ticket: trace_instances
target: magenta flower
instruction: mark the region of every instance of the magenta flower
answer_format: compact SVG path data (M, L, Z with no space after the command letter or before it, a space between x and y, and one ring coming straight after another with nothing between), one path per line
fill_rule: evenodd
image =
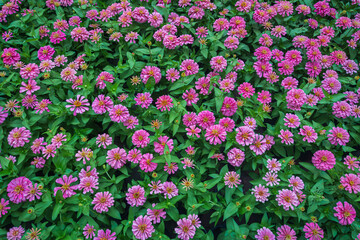
M243 126L236 129L237 132L236 137L236 139L237 143L243 146L246 146L252 144L254 140L255 136L255 135L254 131L250 128L246 126Z
M169 150L169 154L171 152L174 147L173 146L173 140L166 136L160 136L158 139L159 142L154 142L154 151L160 155L162 155L164 154L165 146L168 146Z
M195 234L196 230L195 226L193 225L191 220L186 218L181 218L177 223L177 228L175 228L175 232L178 234L178 238L184 240L188 240L193 238Z
M148 108L151 104L153 101L152 97L151 99L151 94L147 92L143 93L138 93L134 99L136 103L135 104L135 105L139 105L143 108Z
M318 135L315 131L311 126L302 126L304 127L300 129L299 134L300 135L304 136L303 141L308 141L306 142L311 143L315 142L318 136Z
M113 198L111 193L107 191L103 192L99 192L95 194L95 198L93 199L92 204L96 204L95 205L93 209L99 213L106 212L108 212L109 208L113 206L114 204L114 198ZM101 238L99 239L101 240Z
M9 205L9 201L7 201L3 198L1 198L0 203L0 218L8 212L7 210L11 209L12 208L6 206Z
M25 232L25 229L21 226L17 227L14 227L10 228L8 232L7 233L7 239L10 240L21 240L21 239Z
M343 203L339 201L334 208L335 211L334 216L338 218L340 224L343 225L350 225L355 220L356 216L356 212L353 206L347 202L346 201Z
M156 223L160 223L161 222L161 218L165 219L166 217L166 211L165 213L164 209L147 209L147 216L151 219L154 224ZM156 205L157 204L152 204L152 207L155 207Z
M24 127L20 127L22 128L15 128L12 130L10 132L8 136L8 141L9 145L15 148L20 147L22 147L26 144L24 143L28 143L30 138L31 138L31 132Z
M72 99L68 99L65 101L71 104L65 106L66 108L70 108L70 111L73 111L75 116L78 114L83 114L84 112L89 110L89 107L86 107L90 105L90 104L87 99L84 98L86 97L79 95L78 94L76 100Z
M205 137L207 141L209 141L210 144L215 145L220 144L226 140L226 136L227 134L225 130L221 125L217 124L218 125L214 125L207 128L206 131Z
M172 199L170 198L174 197L178 195L178 188L176 186L173 182L164 182L161 186L161 192L165 195L163 196L167 199Z
M120 104L117 104L119 105L115 105L112 109L109 110L109 115L111 120L118 123L120 122L124 123L130 116L128 109L128 108Z
M128 189L128 193L126 193L126 199L128 204L132 206L143 206L146 201L145 193L145 189L139 185L137 185Z
M360 177L357 175L350 173L352 174L345 174L345 176L341 177L340 180L341 185L345 188L344 189L350 193L354 192L354 194L358 194L356 193L360 192Z
M329 140L331 144L335 145L335 146L339 144L340 145L344 146L349 142L350 136L348 132L344 129L339 127L335 127L328 131L331 133L327 135Z
M240 175L233 171L230 171L226 173L224 178L225 182L225 186L229 186L227 187L232 188L234 187L237 188L238 184L242 183L241 182L240 177Z
M294 210L294 207L298 206L300 203L297 196L294 191L293 191L286 189L281 189L276 197L276 201L277 200L279 206L283 206L284 210L286 211L290 210L288 209Z
M72 186L70 186L70 185L78 180L77 177L73 177L70 175L69 177L65 175L63 175L63 177L56 179L56 181L55 182L62 185L61 187L55 187L54 190L54 196L56 196L58 190L61 190L63 195L64 200L65 199L77 194L73 191L78 189L78 185Z
M278 234L277 240L297 240L296 233L290 226L286 225L282 225L282 226L277 228L277 236Z
M139 164L141 170L143 170L145 172L150 172L154 171L157 167L158 164L153 162L152 163L153 158L153 154L149 153L145 153L147 154L143 154Z
M321 240L324 236L324 232L319 226L317 223L312 222L310 223L306 223L303 229L303 230L305 233L305 238L309 239L310 240Z
M20 74L23 79L34 79L39 75L40 71L38 66L34 63L30 63L20 69Z
M116 148L108 151L107 154L106 161L112 168L117 169L121 168L122 166L126 164L127 156L127 155L126 151L122 148Z
M150 142L150 137L149 139L150 134L146 131L141 129L136 131L135 132L132 137L132 142L136 147L140 147L143 148L147 146Z
M199 70L199 66L194 60L190 59L183 60L180 66L180 71L184 71L186 76L193 75L197 74Z
M112 144L112 136L111 138L108 134L104 133L105 134L99 134L96 139L96 145L97 143L99 148L100 147L102 146L105 150L106 148L106 147Z
M220 110L223 115L226 116L232 116L236 113L237 109L238 108L237 103L235 99L229 97L225 97L221 108Z
M38 49L38 58L40 61L47 60L51 60L55 52L55 49L50 46L51 45L47 45L43 47L40 47L39 51Z
M336 164L336 160L334 154L331 152L327 150L319 150L315 152L312 158L312 162L317 169L324 171L332 169L335 165Z
M84 235L86 239L95 237L95 230L94 226L92 226L88 224L86 224L86 225L83 229L83 235Z
M170 111L170 110L173 106L173 99L168 95L162 95L164 96L160 96L157 100L155 104L156 104L157 109L158 109L162 112L166 110L169 111Z
M251 189L251 193L255 196L256 201L264 203L267 201L268 201L268 197L270 196L269 189L264 186L263 186L260 184Z
M262 228L257 230L257 235L255 235L255 239L258 240L275 240L275 236L271 231L271 230L265 227Z
M41 194L42 196L42 191L41 193L40 188L36 182L33 186L32 184L26 186L25 190L25 194L24 194L26 199L30 201L30 202L35 200L35 198L38 199L40 199Z
M237 148L233 148L227 153L228 159L228 163L232 165L232 166L239 167L244 162L245 158L245 153L241 150Z
M8 196L11 202L18 204L27 200L25 195L26 191L25 189L29 186L33 184L32 183L28 178L24 177L19 177L17 178L16 178L11 181L10 182L7 187Z
M65 40L66 38L65 32L64 34L61 30L57 30L57 31L52 33L50 37L50 42L54 44L57 44Z
M135 219L132 226L132 231L136 239L145 240L151 237L153 232L155 232L155 230L151 222L151 218L150 217L145 215L146 216L140 216Z
M225 70L227 66L227 63L226 59L222 56L215 56L217 57L213 57L210 61L210 64L212 69L217 72L221 72Z
M101 230L98 231L98 234L95 238L94 236L94 240L116 240L116 234L115 232L111 232L111 230L107 229L105 230L107 231L105 231L101 229Z

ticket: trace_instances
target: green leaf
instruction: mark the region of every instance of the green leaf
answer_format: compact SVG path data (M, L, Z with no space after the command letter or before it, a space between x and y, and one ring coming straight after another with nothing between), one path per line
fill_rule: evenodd
M54 221L57 217L60 212L60 211L64 205L63 203L57 203L57 205L56 203L52 213L52 220Z
M237 207L236 204L232 203L230 203L226 208L224 212L224 216L223 219L224 221L228 218L230 217L236 213L237 213L238 209L238 205Z

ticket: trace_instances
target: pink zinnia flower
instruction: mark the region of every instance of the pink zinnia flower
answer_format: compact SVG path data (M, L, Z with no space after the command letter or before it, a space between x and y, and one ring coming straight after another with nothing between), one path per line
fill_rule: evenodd
M94 193L94 190L92 189L98 189L98 179L96 177L92 176L88 177L86 177L80 178L79 190L83 190L83 194L88 193L86 192Z
M356 194L360 192L360 177L354 174L344 174L346 175L340 178L340 182L344 188L344 189L350 193L354 192L354 194Z
M243 126L236 129L237 131L236 139L237 143L243 146L246 146L252 144L254 140L255 135L254 130L246 126Z
M271 230L265 227L262 228L257 230L257 235L255 235L255 239L258 240L275 240L275 236L271 231Z
M354 170L360 167L359 162L356 157L353 157L349 155L345 157L344 160L344 164L348 166L348 169Z
M340 224L343 225L350 225L355 220L356 216L356 212L353 206L347 202L345 201L343 205L343 203L339 201L334 208L335 211L334 216L338 218Z
M9 201L7 201L3 198L1 198L0 205L0 218L8 212L9 211L6 211L10 209L11 208L6 206L9 205Z
M94 239L95 240L116 240L116 234L115 232L111 232L111 230L107 229L105 230L107 231L105 231L101 229L98 232L97 238L96 236Z
M165 219L166 217L166 211L165 213L164 209L147 209L147 216L151 219L154 224L156 223L160 223L161 222L161 218ZM156 205L157 204L152 204L152 207L155 207Z
M135 219L132 226L132 231L134 235L137 239L144 240L145 240L151 237L153 232L155 232L155 230L151 222L151 218L149 216L145 215L146 216L140 216Z
M168 95L162 95L164 96L160 96L157 100L155 104L156 104L157 109L158 109L162 112L166 110L169 111L173 107L173 103L171 102L173 102L172 98Z
M139 163L140 169L144 171L145 172L150 172L154 171L157 167L158 164L154 162L152 162L153 158L153 154L149 153L145 153L147 154L143 154L141 159Z
M180 74L179 71L174 68L171 68L167 70L166 73L166 79L169 81L174 82L180 78Z
M336 164L336 160L334 154L331 152L327 150L319 150L315 152L312 158L312 162L317 169L324 171L332 169L335 165Z
M15 64L15 63L20 61L21 58L19 53L15 52L19 49L13 48L4 48L2 53L1 58L3 58L3 60L4 64L11 65Z
M21 78L26 79L34 79L39 75L40 71L38 65L37 65L34 63L30 63L20 69L20 72Z
M124 123L129 117L130 115L127 107L124 106L120 104L116 105L112 108L109 111L109 115L111 120L118 123L120 122Z
M114 198L113 198L111 193L107 191L103 192L99 192L95 194L95 198L93 199L92 204L96 204L95 205L93 209L97 211L98 213L107 212L108 212L109 208L113 206L114 204Z
M245 82L239 85L241 86L238 87L238 91L240 95L241 95L245 98L250 98L255 92L255 88L250 84L252 83Z
M170 199L178 195L178 189L174 183L172 182L164 182L161 186L161 191L166 199Z
M310 223L306 223L303 229L303 230L305 233L305 238L309 239L310 240L321 240L324 236L324 232L319 226L317 223L312 222Z
M161 79L161 72L159 68L154 66L145 66L142 70L140 76L140 77L145 85L151 76L152 77L155 79L155 83L159 83Z
M241 150L237 148L232 148L227 154L229 164L233 165L231 166L239 167L244 162L245 158L245 153Z
M57 44L65 40L66 38L65 32L64 34L61 30L57 30L57 31L52 33L50 37L50 42L54 44Z
M162 155L164 154L165 146L168 146L169 150L170 153L174 147L173 146L173 140L166 136L160 136L158 139L159 142L154 142L154 151L158 153L160 154L158 155Z
M215 118L214 113L213 113L209 111L205 110L205 111L200 111L196 119L197 120L197 124L204 129L205 129L211 126L215 123Z
M87 99L84 98L86 97L79 95L78 94L76 100L72 99L68 99L65 101L71 104L65 106L66 108L70 108L70 111L73 111L75 116L78 114L83 114L84 112L89 110L89 107L86 107L90 105L90 104Z
M216 56L212 58L210 62L211 67L214 71L218 72L222 72L226 69L227 65L227 63L226 59L222 56Z
M138 93L134 99L136 103L135 104L135 105L139 105L143 108L148 108L151 104L153 100L151 97L151 94L147 92L143 93Z
M280 181L278 178L278 174L274 172L267 172L263 178L267 183L266 182L266 186L271 185L269 186L279 185L279 181Z
M284 210L287 211L290 209L294 210L294 207L298 206L300 203L297 196L294 191L293 191L286 189L281 189L276 197L276 201L277 200L279 206L283 206Z
M287 99L287 107L292 110L299 111L301 110L301 108L306 101L306 96L305 92L301 89L296 89L294 88L287 92L286 101Z
M348 132L344 129L339 127L335 127L328 131L331 133L327 135L329 140L331 144L335 145L335 146L339 144L340 145L344 146L349 142L350 136Z
M351 111L352 109L350 104L349 104L345 101L341 101L339 102L335 102L332 107L333 113L337 118L344 118L344 119L350 116L351 116Z
M132 206L143 206L146 201L145 193L145 189L139 185L137 185L128 189L128 193L126 193L126 199L128 204Z
M42 194L40 190L40 188L39 188L37 183L35 183L34 186L31 184L26 186L25 191L25 198L29 200L30 202L35 200L35 198L38 199L40 199L40 197Z
M199 66L194 60L190 59L185 59L187 60L183 60L180 66L180 71L184 71L186 76L193 75L199 72Z
M117 169L121 168L122 166L126 164L127 156L127 155L126 151L122 148L116 148L108 151L107 154L106 161L112 168Z
M62 185L61 187L55 187L54 190L54 196L56 196L58 190L61 190L63 194L63 198L65 199L77 194L73 191L78 189L78 185L72 186L70 186L71 183L76 182L78 178L76 177L63 175L63 176L55 180L55 182Z
M20 147L22 147L26 144L24 143L28 143L30 138L31 138L31 132L24 127L20 127L22 128L15 128L12 130L10 132L8 136L8 141L9 145L15 148Z
M271 172L275 172L276 173L281 170L281 164L277 159L273 158L274 159L268 159L267 162L267 167L266 165L267 169Z
M214 125L207 128L206 131L205 137L208 142L209 140L209 143L215 145L220 144L224 141L226 140L226 134L227 134L225 130L221 125L217 124L218 125Z
M96 139L96 145L97 143L99 148L101 145L105 150L106 148L106 147L112 144L112 136L111 138L108 134L104 133L105 134L99 134Z
M83 229L83 235L84 235L86 239L95 237L95 231L94 226L92 226L88 224L86 224L86 225Z
M192 221L188 219L184 218L181 218L177 223L178 227L174 229L176 230L174 231L178 234L178 238L184 240L188 240L193 238L195 234L196 230L195 226L192 225Z
M286 225L282 225L282 226L277 228L277 236L278 234L277 240L297 240L296 233L290 226Z
M254 139L252 143L249 147L256 155L262 155L267 149L266 142L263 136L259 134L255 134Z
M102 114L109 110L113 108L113 103L110 97L109 96L105 96L101 94L102 95L98 95L94 100L92 104L92 108L96 114Z
M300 129L299 134L300 135L304 136L303 141L307 141L307 142L311 143L315 142L318 136L318 135L315 131L311 126L302 126L304 127Z
M226 116L231 116L235 114L238 108L236 100L230 97L225 97L221 108L220 110L223 115Z
M7 239L10 240L21 240L22 237L25 232L24 228L21 226L17 227L14 227L10 228L8 232L7 233Z
M226 173L224 178L225 182L225 186L229 186L229 188L233 188L233 187L237 188L238 184L242 183L241 182L240 177L240 175L233 171L230 171Z
M251 193L255 196L256 200L256 201L264 203L267 201L268 201L268 197L270 196L269 189L264 186L263 187L260 183L257 187L256 185L252 190L251 188Z
M235 126L235 121L233 119L226 117L227 118L222 118L219 120L219 124L223 127L224 127L225 131L230 132L232 132Z
M40 47L40 49L38 51L38 58L40 61L47 60L51 60L55 52L54 47L53 49L50 45L46 45L48 46Z
M150 137L149 139L150 134L146 131L141 129L141 130L136 130L132 137L132 142L136 147L140 147L142 148L146 147L149 143L150 141Z
M134 163L139 163L140 159L141 161L142 156L141 151L135 148L130 150L129 151L127 156L127 160Z
M196 93L196 91L192 88L189 90L187 90L183 93L182 98L186 101L187 105L187 106L191 106L192 104L196 104L199 99L198 97L198 93Z

